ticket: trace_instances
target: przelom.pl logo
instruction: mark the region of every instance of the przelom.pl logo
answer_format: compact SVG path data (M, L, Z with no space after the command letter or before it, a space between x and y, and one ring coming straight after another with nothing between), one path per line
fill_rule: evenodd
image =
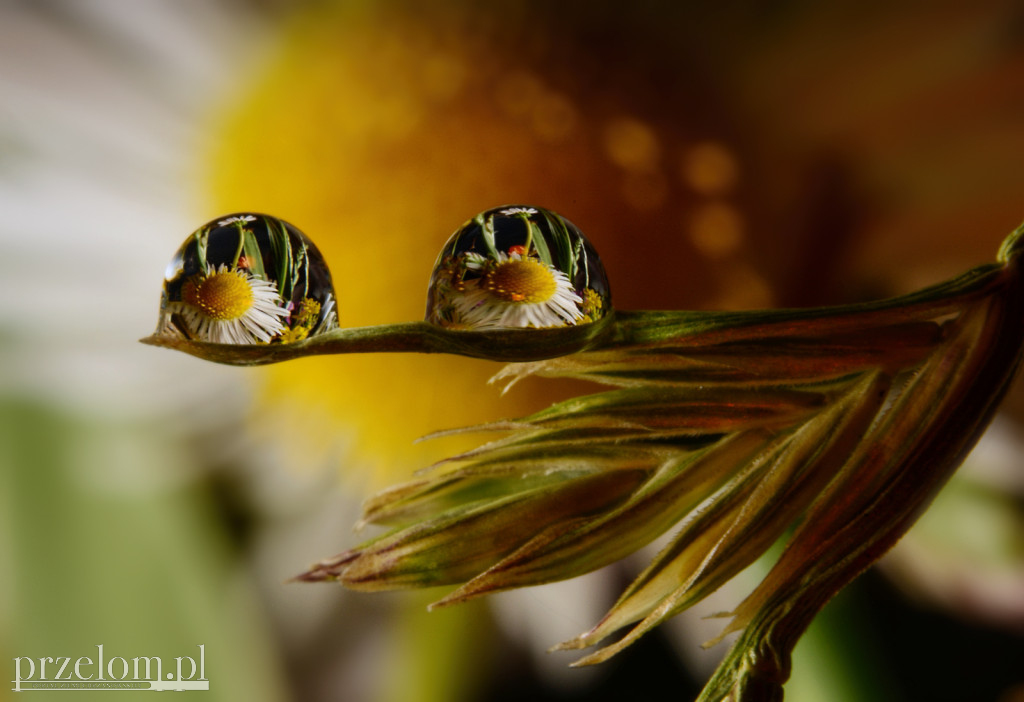
M96 662L89 656L82 656L76 659L69 657L14 657L14 691L53 690L141 690L164 691L209 690L209 682L205 674L205 645L198 645L198 657L180 656L173 658L173 663L166 666L159 656L140 656L129 658L122 656L106 657L103 644L97 644Z

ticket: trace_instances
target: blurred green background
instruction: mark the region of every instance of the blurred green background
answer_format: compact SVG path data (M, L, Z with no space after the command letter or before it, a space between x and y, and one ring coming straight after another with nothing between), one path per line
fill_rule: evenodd
M460 359L392 357L310 359L261 370L219 367L135 343L155 325L162 268L189 231L219 214L248 208L291 220L316 241L333 269L343 326L419 319L433 258L449 234L476 211L508 202L552 207L578 224L602 253L619 308L734 308L830 304L906 292L992 259L1001 238L1024 218L1024 8L1018 3L711 3L502 0L493 3L245 0L0 0L0 532L0 656L13 677L15 657L90 656L101 643L110 655L176 657L206 649L209 699L374 702L654 699L669 688L676 699L692 698L724 649L700 650L720 625L700 617L738 602L751 580L740 581L598 670L568 670L571 657L543 650L590 627L643 562L640 558L577 581L492 598L488 603L425 614L429 595L362 595L284 582L312 562L352 546L360 500L456 448L453 442L412 443L427 432L542 407L568 388L525 384L504 398L483 382L498 366ZM787 701L1021 702L1024 698L1024 471L1020 430L1024 397L1019 387L963 471L899 548L830 605L798 648Z

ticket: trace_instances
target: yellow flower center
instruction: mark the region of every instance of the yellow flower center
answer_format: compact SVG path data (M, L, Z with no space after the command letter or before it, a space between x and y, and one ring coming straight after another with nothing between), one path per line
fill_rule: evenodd
M484 275L482 281L484 289L496 297L507 302L539 303L549 301L557 291L557 283L555 277L546 265L535 259L527 259L510 260L498 265Z
M241 318L251 307L254 299L252 290L243 272L225 270L206 276L197 276L185 282L182 288L182 298L184 302L198 309L209 318L225 321Z

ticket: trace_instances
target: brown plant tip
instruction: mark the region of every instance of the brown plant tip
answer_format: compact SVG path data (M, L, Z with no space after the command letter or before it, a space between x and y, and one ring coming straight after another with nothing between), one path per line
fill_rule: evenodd
M726 616L721 635L740 634L698 702L762 702L780 700L794 644L823 605L901 538L959 465L993 415L1020 362L1024 345L1024 273L1021 269L1024 226L1009 236L995 264L977 268L949 281L899 298L842 307L729 313L669 312L618 313L611 329L591 350L509 366L499 378L557 377L597 381L607 389L564 400L526 417L479 425L471 429L503 435L437 464L407 483L387 489L367 501L361 523L387 528L386 533L314 566L295 581L332 581L363 591L456 586L431 606L432 610L509 589L568 579L612 564L675 530L595 627L551 650L575 650L597 645L625 630L615 641L576 661L575 666L605 662L660 624L708 596L779 543L785 547L762 582Z
M360 552L358 549L351 549L334 557L322 560L314 565L307 571L291 578L288 582L316 582L335 581L339 580L346 569L348 564L359 556Z

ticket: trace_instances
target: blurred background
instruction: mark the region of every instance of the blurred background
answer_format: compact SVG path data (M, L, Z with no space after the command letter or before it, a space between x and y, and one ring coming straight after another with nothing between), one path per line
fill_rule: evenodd
M700 618L738 603L753 581L741 579L699 612L685 614L600 669L569 670L573 656L543 650L595 624L644 558L567 583L491 597L489 602L427 614L423 607L440 593L370 595L284 582L310 563L353 546L360 501L458 447L453 441L412 442L430 431L520 414L552 402L566 387L524 383L502 398L485 381L500 366L462 359L395 356L310 359L259 369L221 367L136 343L154 327L164 264L194 227L237 209L269 212L295 224L317 243L333 270L343 327L420 319L433 260L450 233L479 210L515 202L550 207L577 223L603 256L617 307L721 309L832 304L903 293L993 260L999 241L1024 218L1024 8L1019 2L929 3L834 2L710 3L499 0L490 3L347 0L0 0L0 613L0 659L89 655L102 643L110 655L182 657L205 645L210 700L373 702L648 699L668 688L676 699L692 699L726 647L699 648L721 625ZM1024 698L1024 394L1018 382L993 428L933 508L883 563L839 595L800 644L787 701L1021 702Z

